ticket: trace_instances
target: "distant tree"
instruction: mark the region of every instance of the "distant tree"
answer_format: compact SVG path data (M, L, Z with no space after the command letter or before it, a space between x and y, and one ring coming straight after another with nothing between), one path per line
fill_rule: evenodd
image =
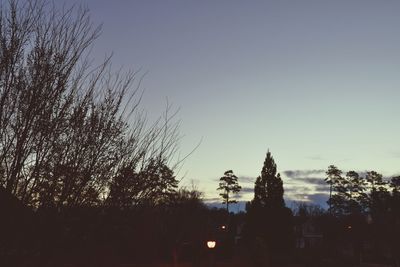
M329 212L337 216L347 215L355 213L360 213L364 212L367 208L368 204L368 198L366 190L367 188L367 179L360 176L357 172L353 171L348 171L345 176L342 176L342 171L333 165L329 165L327 173L326 171L327 177L325 180L330 186L330 197L328 201L329 207Z
M399 244L400 236L400 231L399 227L400 221L400 176L392 177L390 183L392 197L391 198L391 206L390 204L392 214L391 219L391 233L390 237L392 253L394 260L395 258L396 266L400 266L400 242Z
M366 208L364 204L365 203L366 193L365 194L366 187L366 183L364 178L360 177L360 176L357 172L353 171L346 172L347 188L346 196L347 200L347 213L360 213L364 212Z
M396 176L398 177L392 177L391 179L390 186L392 190L392 202L391 206L395 216L400 219L400 176Z
M110 185L110 192L107 201L108 205L124 208L134 207L133 206L145 204L155 206L153 205L165 204L173 201L176 197L178 183L173 172L165 163L152 159L151 159L144 169L138 172L133 169L135 168L127 167L121 170L118 175L115 176Z
M329 211L332 212L332 202L333 202L332 198L333 186L337 184L342 178L341 175L342 173L343 172L336 167L337 166L331 165L328 167L328 171L326 172L327 178L326 176L325 181L329 184L330 188L330 191L328 203L329 207Z
M385 220L385 216L390 208L389 204L390 200L389 184L383 180L383 175L373 171L369 171L366 175L366 179L368 183L369 189L369 193L368 204L369 210L374 220Z
M330 208L330 212L338 216L367 212L374 213L378 213L383 212L388 209L390 195L389 188L389 184L384 180L382 175L374 171L368 171L365 177L361 177L356 171L348 171L345 176L341 176L342 173L336 166L330 165L327 172L327 177L325 180L330 186L330 198L328 201Z
M261 176L258 176L255 183L254 194L254 201L255 205L263 207L280 208L285 206L283 195L284 194L283 183L279 173L277 175L277 168L274 160L270 152L268 151L265 159L263 167L261 172Z
M227 170L224 174L220 179L219 187L216 189L223 191L220 194L223 200L223 203L226 204L226 209L229 214L229 204L232 203L237 203L237 201L233 199L232 200L231 193L236 194L241 191L241 186L239 186L238 181L238 177L234 174L232 170Z
M381 174L374 171L368 171L364 177L354 171L347 172L345 176L341 176L341 171L331 164L327 172L328 176L326 180L331 187L331 195L328 202L330 205L330 213L335 215L337 218L331 218L331 222L330 226L325 228L330 239L331 245L336 246L340 243L334 243L341 238L348 239L352 244L356 253L360 255L362 248L362 243L366 236L369 236L374 247L373 252L376 257L381 257L384 253L381 248L388 245L391 247L392 255L397 261L400 248L398 244L398 240L400 233L398 229L400 218L400 196L399 192L400 186L400 177L392 177L390 184ZM342 222L350 226L351 232L343 230ZM370 218L367 222L365 219L366 215ZM334 232L328 229L336 229Z
M145 199L146 200L151 203L157 205L171 202L176 194L178 186L178 181L175 176L172 169L169 168L163 161L159 160L154 160L152 159L147 165L145 169L140 173L143 177L147 186L147 193Z
M179 188L174 196L173 204L176 205L186 205L191 208L195 207L205 209L206 207L202 200L203 196L203 192L199 191L193 184L191 188L182 187L184 188Z
M311 218L318 217L324 215L326 211L321 207L321 206L304 202L299 202L295 208L294 210L294 214L297 216L305 218Z

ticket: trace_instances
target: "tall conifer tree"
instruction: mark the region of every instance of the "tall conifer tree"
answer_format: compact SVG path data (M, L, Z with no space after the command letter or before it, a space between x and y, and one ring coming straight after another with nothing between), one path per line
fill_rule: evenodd
M261 173L261 176L257 177L255 184L254 194L254 201L255 205L259 205L260 207L279 208L284 207L285 205L283 197L284 191L283 187L283 183L279 173L277 175L277 167L275 162L270 152L268 150Z
M293 223L291 210L285 207L283 183L279 173L277 173L277 166L270 152L268 151L261 171L261 175L256 179L254 190L254 199L246 205L247 213L247 219L246 226L244 230L244 235L248 242L252 242L257 252L270 257L265 261L268 265L274 263L292 247L293 243Z

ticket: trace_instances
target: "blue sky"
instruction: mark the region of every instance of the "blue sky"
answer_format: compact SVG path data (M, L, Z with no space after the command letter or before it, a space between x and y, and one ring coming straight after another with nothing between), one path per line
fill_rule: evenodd
M254 179L260 173L267 149L271 151L282 174L288 199L309 200L320 203L324 202L323 188L315 178L322 178L328 165L334 164L343 170L375 170L389 176L400 173L400 106L400 1L307 1L176 1L84 0L77 2L89 6L94 24L103 23L103 31L93 50L92 57L101 58L113 52L113 67L148 71L143 84L146 91L142 104L152 119L156 117L164 110L166 98L180 109L179 117L182 121L181 131L184 136L180 152L187 153L202 139L201 145L186 162L180 174L186 174L182 185L189 185L193 179L211 202L217 197L217 180L227 169L233 169L245 188L251 188ZM242 195L243 200L251 199L252 193Z

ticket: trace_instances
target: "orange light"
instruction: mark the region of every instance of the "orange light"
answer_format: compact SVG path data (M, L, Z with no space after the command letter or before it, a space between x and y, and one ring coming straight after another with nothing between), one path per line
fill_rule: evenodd
M350 225L346 228L351 229L352 229L352 226Z
M221 229L225 230L223 229L226 229L226 227L227 226L223 225L222 224Z
M207 247L210 249L212 249L216 247L216 241L212 240L208 241L207 242Z

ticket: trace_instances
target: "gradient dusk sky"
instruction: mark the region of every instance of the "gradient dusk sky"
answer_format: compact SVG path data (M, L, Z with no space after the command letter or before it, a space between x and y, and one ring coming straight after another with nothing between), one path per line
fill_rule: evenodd
M165 107L166 98L181 110L178 116L182 121L181 132L184 136L181 146L181 154L187 153L202 139L201 145L187 160L180 173L186 175L181 185L189 185L193 179L208 201L216 201L218 180L227 169L232 169L245 189L242 200L250 200L254 180L260 173L267 150L271 151L283 177L287 199L306 200L322 203L326 200L326 187L320 182L328 165L334 164L344 171L353 170L360 171L375 170L388 177L400 173L400 1L337 0L259 1L191 1L161 0L157 1L99 0L83 0L77 2L88 6L94 23L103 23L103 31L93 50L92 57L101 58L113 52L113 67L147 71L143 84L146 90L142 104L151 118L158 116Z

